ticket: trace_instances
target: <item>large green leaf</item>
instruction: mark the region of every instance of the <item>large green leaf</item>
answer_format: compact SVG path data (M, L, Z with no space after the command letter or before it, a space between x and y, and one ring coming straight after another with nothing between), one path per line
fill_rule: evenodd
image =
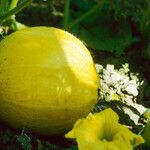
M79 38L85 42L88 47L94 49L99 50L103 50L111 52L114 52L118 54L122 54L125 48L129 46L133 41L133 39L131 29L129 23L125 20L116 21L110 13L106 12L107 8L103 7L103 10L100 10L91 16L90 16L81 22L77 24L71 28L71 32L78 36Z

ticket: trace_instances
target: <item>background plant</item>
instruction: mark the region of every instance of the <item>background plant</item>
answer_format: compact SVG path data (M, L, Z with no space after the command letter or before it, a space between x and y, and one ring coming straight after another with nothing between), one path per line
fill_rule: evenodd
M31 0L0 0L0 30L1 38L4 38L8 34L17 30L30 26L36 26L41 25L58 27L69 31L81 39L91 51L102 52L112 53L115 58L123 56L127 57L131 57L132 61L142 70L144 75L149 78L148 66L150 66L150 18L150 0L128 0L124 1L120 0ZM77 146L73 143L67 143L63 144L57 143L57 140L47 139L47 138L32 134L26 134L25 131L21 133L1 125L0 136L0 146L2 147L18 149L28 149L35 148L40 150L45 149L62 150L66 149L71 150L77 149ZM96 106L94 111L100 111L106 108L110 107L120 115L120 122L129 126L138 134L141 130L145 122L140 123L142 126L135 124L123 110L122 107L131 109L133 113L139 116L141 115L138 110L119 101L113 101L107 102L105 98ZM142 96L143 103L146 103L145 97ZM125 74L131 79L129 73ZM144 92L148 95L149 95L149 92ZM150 103L147 102L147 108ZM58 137L63 141L65 139ZM118 68L117 72L120 73Z
M30 0L0 0L0 27L1 31L0 33L1 35L5 33L10 29L15 31L17 30L25 27L26 26L16 21L15 16L16 12L17 13L25 7L32 1Z

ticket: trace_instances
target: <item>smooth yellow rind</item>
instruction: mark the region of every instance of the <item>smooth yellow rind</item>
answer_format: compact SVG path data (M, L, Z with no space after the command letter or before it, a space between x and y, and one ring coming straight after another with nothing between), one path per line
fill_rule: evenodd
M35 27L27 29L21 30L14 33L5 38L0 44L0 116L1 120L17 128L25 127L28 130L45 134L58 134L70 129L75 121L79 118L87 115L90 110L97 100L97 91L99 84L98 76L91 56L89 52L79 39L68 33L62 30L54 28L42 27Z

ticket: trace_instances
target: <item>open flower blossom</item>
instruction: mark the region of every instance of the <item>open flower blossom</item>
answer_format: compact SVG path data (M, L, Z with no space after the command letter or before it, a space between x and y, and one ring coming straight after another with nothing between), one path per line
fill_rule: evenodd
M140 144L144 143L144 139L139 135L137 135L133 133L125 126L118 123L119 118L118 115L111 109L109 108L101 112L95 114L91 114L86 117L88 118L77 120L72 130L65 135L66 138L75 138L78 144L78 146L79 150L127 150L131 150L136 146Z

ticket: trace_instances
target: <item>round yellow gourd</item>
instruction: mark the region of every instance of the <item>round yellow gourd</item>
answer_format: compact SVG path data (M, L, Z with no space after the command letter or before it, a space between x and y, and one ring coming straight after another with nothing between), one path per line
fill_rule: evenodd
M43 134L61 134L72 128L72 126L76 120L87 115L92 107L97 101L97 90L99 85L98 76L90 53L80 40L67 32L56 28L40 27L34 27L15 32L8 36L0 42L0 119L4 122L18 129L24 128L29 131L36 132Z

